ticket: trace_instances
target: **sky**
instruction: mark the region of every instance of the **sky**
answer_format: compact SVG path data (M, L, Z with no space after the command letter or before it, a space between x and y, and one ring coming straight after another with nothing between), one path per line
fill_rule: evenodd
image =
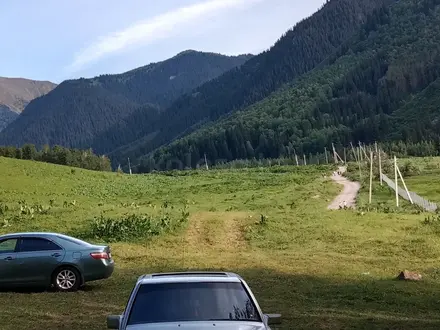
M311 15L321 7L326 0L126 0L15 0L11 1L0 1L0 30L2 34L0 52L0 77L20 77L38 80L47 80L57 83L69 79L124 72L154 62L162 61L188 49L234 55L249 53L257 54L269 48L288 30L302 19Z

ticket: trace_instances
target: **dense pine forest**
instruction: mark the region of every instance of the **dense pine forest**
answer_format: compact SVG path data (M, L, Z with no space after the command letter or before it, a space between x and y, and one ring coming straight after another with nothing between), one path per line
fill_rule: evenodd
M297 155L294 154L289 157L273 158L265 158L239 159L227 162L218 162L214 164L207 160L208 167L219 169L241 168L266 167L288 165L319 165L334 164L333 154L331 150L322 153ZM435 143L431 141L423 141L415 143L405 143L401 141L397 142L376 143L373 145L361 145L368 157L369 151L374 151L376 147L389 156L395 156L399 158L416 157L431 157L440 155L440 143ZM344 161L351 162L357 161L360 149L356 146L342 148L337 148L336 151ZM136 171L144 172L155 171L156 167L147 167L155 164L144 162L140 168L136 168ZM405 165L411 162L406 162L402 172L411 168ZM206 165L202 162L199 167L203 169ZM363 157L365 160L365 153Z
M189 167L195 167L206 155L212 162L239 159L290 157L294 152L307 155L321 153L333 143L339 146L348 146L350 142L361 141L368 144L376 141L399 140L409 144L424 140L432 140L435 146L440 140L440 114L438 110L440 74L440 35L437 30L440 25L440 0L401 0L394 5L380 7L372 13L356 36L343 45L321 65L262 101L197 131L158 150L142 161L141 171L182 163Z
M0 156L19 159L39 161L43 162L82 168L91 170L102 171L111 171L111 163L108 157L95 155L92 150L82 150L65 148L60 146L55 146L51 148L48 146L44 146L41 150L37 150L34 144L27 144L22 147L0 147Z
M287 32L276 42L272 48L254 57L241 66L227 72L216 79L204 84L190 93L180 98L165 111L157 115L144 111L135 113L128 123L124 122L122 129L115 129L108 133L114 137L123 136L133 136L135 131L140 138L110 153L110 157L114 163L127 163L127 157L135 159L195 130L205 123L214 121L225 115L261 100L283 85L315 67L336 50L344 42L351 37L366 20L367 15L374 9L386 4L393 2L393 0L332 0L312 16L300 22ZM98 149L98 145L94 145L94 149Z
M17 118L18 114L12 111L8 108L6 106L2 106L0 103L0 131L1 131L14 120Z
M0 134L0 145L12 145L19 146L27 143L31 143L41 147L46 144L53 145L60 145L85 149L91 146L99 153L107 152L128 141L123 140L124 135L119 135L119 140L104 139L97 147L94 139L110 128L114 132L114 125L123 121L126 117L140 108L147 115L157 113L168 106L177 98L187 92L233 68L242 64L253 55L230 56L192 51L185 51L166 61L155 63L120 74L112 75L104 75L89 79L81 79L64 81L51 92L30 102L21 115L5 129Z

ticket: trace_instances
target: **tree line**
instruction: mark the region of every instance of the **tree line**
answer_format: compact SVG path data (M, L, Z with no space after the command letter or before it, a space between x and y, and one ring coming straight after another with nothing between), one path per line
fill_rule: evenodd
M202 157L195 166L189 166L189 162L181 162L177 159L171 162L161 163L155 161L154 158L146 158L137 166L132 171L136 173L144 173L156 171L181 170L187 170L193 168L205 168L206 164L210 168L241 168L264 167L288 165L319 165L334 164L333 145L325 148L321 152L311 153L298 153L292 146L292 149L287 148L288 152L283 154L277 158L266 158L263 153L257 154L253 153L253 157L233 159L229 161L225 159L211 159ZM440 156L440 140L436 141L427 141L411 142L398 141L382 142L366 145L362 143L368 156L370 149L374 151L376 147L389 155L396 156L399 158L414 157L429 157ZM358 159L359 146L355 143L343 146L341 145L335 145L335 150L338 154L340 158L346 162L355 161Z
M33 144L26 144L21 147L7 146L0 146L0 156L19 159L30 160L69 166L99 171L112 171L111 164L109 157L96 155L91 149L83 150L68 148L56 145L51 148L46 145L39 151Z

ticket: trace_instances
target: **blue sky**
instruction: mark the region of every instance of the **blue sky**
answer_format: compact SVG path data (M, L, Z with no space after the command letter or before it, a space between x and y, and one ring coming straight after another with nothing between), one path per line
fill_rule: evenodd
M0 2L0 30L2 34L0 57L0 76L11 77L21 77L40 80L48 80L58 83L65 79L94 76L106 73L119 73L141 66L169 58L184 50L189 49L227 54L258 53L270 47L280 36L297 22L314 13L326 0L127 0L123 1L119 0L5 0Z

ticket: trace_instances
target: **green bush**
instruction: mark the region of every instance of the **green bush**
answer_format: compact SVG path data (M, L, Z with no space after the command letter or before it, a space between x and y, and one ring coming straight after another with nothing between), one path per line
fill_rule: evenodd
M87 229L78 235L84 238L88 238L104 240L109 242L124 241L128 241L141 238L147 238L159 235L163 233L172 231L187 221L189 216L186 205L181 211L179 215L172 216L167 209L167 204L162 207L163 212L159 215L155 216L144 214L127 214L119 218L106 217L102 215L91 220Z
M403 166L400 170L403 176L405 177L419 175L421 174L421 171L419 167L413 163L409 161L407 161Z

